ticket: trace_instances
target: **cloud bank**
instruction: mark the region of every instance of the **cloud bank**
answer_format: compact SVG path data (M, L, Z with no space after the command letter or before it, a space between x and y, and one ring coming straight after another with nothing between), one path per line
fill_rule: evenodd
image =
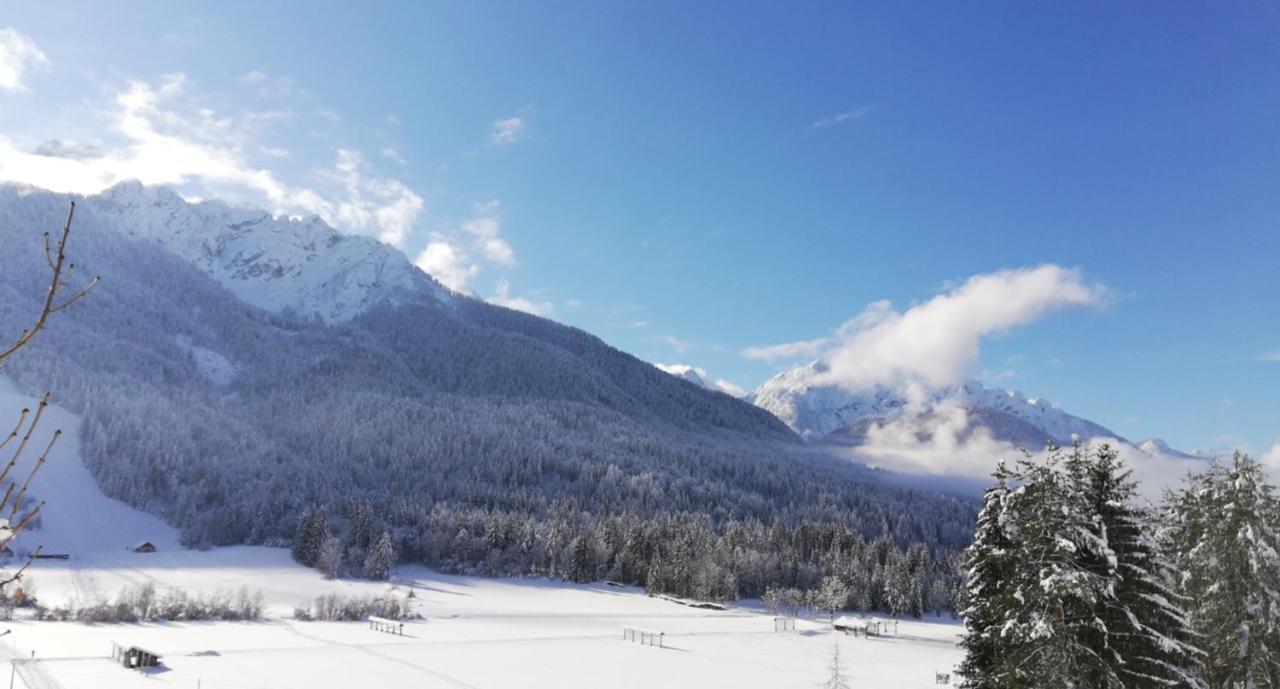
M28 153L0 134L0 181L15 182L66 193L95 194L120 181L135 179L145 184L197 188L204 194L264 205L276 213L314 214L345 232L373 235L392 245L402 246L424 209L424 199L401 181L376 174L357 150L336 148L333 163L314 170L314 186L285 183L276 173L250 162L251 154L263 148L255 142L270 125L297 117L287 109L227 115L183 101L190 84L184 74L177 73L165 76L157 85L137 80L115 94L106 110L106 142L92 145L58 139L49 140ZM278 157L289 152L267 148Z
M935 388L959 384L977 372L981 340L1033 322L1047 314L1061 309L1097 306L1104 302L1107 291L1099 285L1088 283L1079 271L1047 263L1036 267L1004 270L973 276L957 287L899 313L888 301L876 301L858 315L841 325L832 335L822 338L746 349L742 353L749 358L767 361L819 357L826 365L826 370L814 383L838 385L851 390L863 390L879 385L899 389L920 386Z

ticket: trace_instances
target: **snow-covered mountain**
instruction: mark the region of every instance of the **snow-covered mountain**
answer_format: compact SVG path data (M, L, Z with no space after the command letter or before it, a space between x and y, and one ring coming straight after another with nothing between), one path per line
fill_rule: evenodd
M246 302L275 313L289 312L331 323L349 320L379 303L410 303L431 300L448 303L455 295L412 265L402 253L372 238L342 234L316 217L303 219L275 216L258 209L234 207L220 201L188 202L164 187L145 187L137 182L123 182L85 201L80 210L123 235L156 243L198 267Z
M668 364L656 363L655 367L669 374L705 389L718 391L737 398L742 398L745 393L740 387L726 380L714 379L703 369L685 364Z
M748 400L772 413L803 437L810 440L830 438L857 445L869 425L910 417L926 430L931 413L944 405L957 405L966 411L970 425L988 428L993 438L1023 447L1039 449L1049 440L1067 444L1074 435L1083 438L1105 437L1120 438L1117 434L1098 424L1070 414L1041 398L1029 398L1017 391L986 387L977 381L970 380L959 386L930 390L913 405L901 391L882 386L855 392L833 385L820 384L815 381L826 368L820 361L780 373L768 380L749 396Z

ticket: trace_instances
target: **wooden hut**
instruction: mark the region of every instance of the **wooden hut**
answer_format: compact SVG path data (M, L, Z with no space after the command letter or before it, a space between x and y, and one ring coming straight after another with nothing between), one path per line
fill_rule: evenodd
M141 669L161 666L161 655L136 646L126 646L113 641L112 646L112 660L119 663L124 667L131 669Z
M132 548L133 552L138 553L154 553L157 549L153 543L146 541L139 543Z

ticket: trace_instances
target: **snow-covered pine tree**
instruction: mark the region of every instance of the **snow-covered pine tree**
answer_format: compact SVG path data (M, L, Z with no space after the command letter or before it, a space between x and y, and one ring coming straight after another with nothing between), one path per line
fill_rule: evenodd
M320 547L315 566L326 579L336 579L342 571L344 560L344 549L341 539L335 536L331 536L324 539Z
M1008 485L1009 471L1002 461L994 472L995 484L986 491L982 508L979 514L973 542L966 553L968 606L963 611L966 633L961 643L966 653L959 672L967 689L993 689L1000 685L997 678L1003 674L1001 666L1009 651L1001 635L1002 628L1016 602L1011 599L1008 586L1016 556L1013 543L1007 536L1001 523L1010 490Z
M1074 479L1060 450L1053 449L1044 463L1023 459L1012 479L1021 485L1007 496L1001 525L1016 544L1016 562L1005 585L1015 604L1003 610L1005 617L1000 638L1007 652L987 686L1009 687L1122 689L1123 685L1099 652L1097 632L1105 626L1096 614L1099 602L1109 589L1112 579L1089 568L1093 552L1105 553L1105 542L1099 542L1092 528L1094 520Z
M1167 494L1160 542L1180 575L1179 590L1189 601L1189 617L1205 653L1203 677L1210 689L1275 689L1280 686L1280 532L1280 502L1257 461L1237 452L1230 463L1215 462L1205 472L1190 476L1182 489Z
M581 535L572 540L570 547L569 579L575 582L584 583L595 581L597 577L595 555L590 543Z
M372 580L386 580L395 562L395 553L389 532L384 531L370 549L364 563L363 572L365 577Z
M1151 531L1151 514L1137 504L1136 486L1114 448L1104 444L1087 453L1078 445L1073 451L1072 463L1094 519L1094 535L1099 543L1105 543L1105 549L1094 548L1084 553L1094 572L1111 577L1110 590L1100 599L1098 614L1104 628L1084 630L1097 650L1126 688L1167 687L1198 689L1205 685L1198 677L1200 651L1192 643L1195 637L1182 605L1182 597L1171 588L1172 576L1169 564L1157 550Z
M828 613L829 618L834 619L836 612L844 609L848 603L849 591L839 577L832 575L824 577L818 592L819 607Z
M318 505L311 505L304 513L300 521L293 544L293 556L296 561L306 566L313 567L318 565L322 549L326 541L330 536L326 511Z

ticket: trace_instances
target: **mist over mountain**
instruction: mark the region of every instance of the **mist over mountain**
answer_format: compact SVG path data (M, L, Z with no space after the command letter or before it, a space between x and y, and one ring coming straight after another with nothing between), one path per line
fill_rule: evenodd
M835 384L824 384L816 380L825 369L824 363L816 362L779 373L761 385L748 399L771 412L804 438L817 440L837 433L857 435L859 426L911 416L922 417L945 404L959 405L969 412L974 426L989 428L994 438L1035 450L1042 449L1048 441L1069 445L1073 436L1084 438L1120 436L1100 425L1070 414L1041 398L1029 398L1018 391L988 388L977 381L969 380L961 385L921 389L913 395L902 388L877 385L863 391L850 390Z

